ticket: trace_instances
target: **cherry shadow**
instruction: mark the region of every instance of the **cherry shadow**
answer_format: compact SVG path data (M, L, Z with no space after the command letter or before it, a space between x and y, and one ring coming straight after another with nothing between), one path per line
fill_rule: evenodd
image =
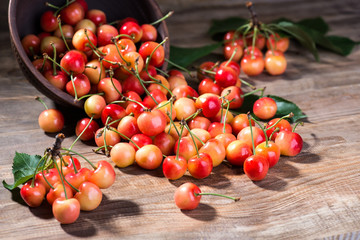
M162 171L162 165L157 168L153 170L147 170L143 168L142 168L135 163L133 165L123 168L116 167L118 170L125 174L137 176L144 175L148 175L154 177L163 178L164 176L163 172Z
M41 219L50 219L54 218L54 216L52 212L52 205L49 204L46 199L45 199L39 207L35 208L33 208L29 207L30 212L35 216Z
M181 210L181 212L187 216L197 220L205 222L209 222L213 220L217 217L217 214L216 209L211 206L206 204L200 203L198 207L196 209L192 210Z
M18 187L14 188L16 189L10 190L11 194L11 199L15 202L19 203L19 204L24 206L28 206L22 198L20 194L20 188Z
M261 188L268 190L275 191L282 191L286 190L286 186L289 184L284 180L275 175L271 174L268 174L263 180L259 181L254 181L254 184Z

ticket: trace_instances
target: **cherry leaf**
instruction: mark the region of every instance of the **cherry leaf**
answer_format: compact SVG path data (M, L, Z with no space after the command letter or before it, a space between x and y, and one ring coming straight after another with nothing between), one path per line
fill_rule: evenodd
M212 23L208 31L208 34L213 37L214 35L222 33L220 34L222 34L228 31L235 30L241 26L249 22L248 20L242 18L236 17L230 17L225 19L219 20L212 20Z
M304 26L311 29L315 30L321 34L324 35L329 31L329 27L322 17L318 17L314 18L309 18L298 21L297 24Z
M32 178L35 171L36 171L37 167L42 167L44 163L43 162L39 164L40 159L41 161L41 156L37 155L31 155L24 153L20 153L16 152L13 160L12 171L12 172L14 176L14 182L12 185L8 184L3 179L3 184L6 189L12 190L21 184L25 183L27 181Z
M212 44L200 47L194 48L187 48L172 46L170 48L170 62L169 67L171 67L171 62L172 62L180 66L185 68L192 64L195 61L203 57L208 55L216 49L223 45L220 41L219 43Z

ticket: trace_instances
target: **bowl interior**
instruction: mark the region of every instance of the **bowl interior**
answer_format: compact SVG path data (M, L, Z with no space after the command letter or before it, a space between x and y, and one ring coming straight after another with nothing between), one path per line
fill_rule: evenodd
M27 78L38 90L51 99L59 104L74 107L83 107L83 101L75 102L73 97L65 92L56 88L52 85L43 77L41 73L34 68L30 60L27 56L21 44L21 39L28 34L36 34L41 32L40 23L41 14L45 11L50 9L44 3L49 2L57 6L62 6L65 2L64 0L10 0L9 5L9 23L10 35L13 49L21 68ZM132 17L138 20L140 24L150 23L162 17L163 16L157 4L154 0L108 0L104 1L92 0L86 0L90 9L99 9L105 12L107 17L107 21L110 22L128 17ZM165 21L156 26L158 30L158 43L168 36L168 32ZM169 58L169 42L164 43L165 57ZM166 61L161 69L166 70Z

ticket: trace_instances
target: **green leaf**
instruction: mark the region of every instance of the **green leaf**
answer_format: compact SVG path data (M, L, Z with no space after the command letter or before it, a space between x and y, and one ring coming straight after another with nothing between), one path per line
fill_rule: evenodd
M291 22L283 21L276 24L271 24L271 27L284 32L290 35L296 39L301 44L312 53L316 60L317 61L319 61L319 58L315 43L308 33L307 33L300 27L296 24Z
M208 33L210 36L214 36L215 34L224 33L233 30L235 30L241 26L250 22L246 19L241 18L237 17L230 17L225 19L219 20L213 20L211 25L208 31Z
M356 42L348 38L339 36L327 36L326 38L332 45L337 47L337 48L341 50L337 53L341 53L339 54L346 56L350 54L355 46L360 44L360 42Z
M298 24L307 27L307 28L315 30L323 35L324 35L329 31L329 27L327 23L324 21L322 17L315 17L317 18L312 18L304 19L296 23Z
M33 175L37 168L38 167L42 167L44 163L39 164L40 159L41 161L41 156L37 155L29 155L25 153L20 153L16 152L13 161L12 172L14 176L14 184L11 185L7 184L4 180L3 183L4 187L10 190L12 190L21 184L25 183L27 181L32 178Z
M195 61L203 57L208 55L213 51L223 45L220 41L219 43L212 44L201 47L195 48L185 48L173 46L170 47L170 61L185 68L192 64Z
M274 99L277 105L277 110L276 114L273 118L279 118L284 116L292 112L295 116L292 118L288 120L293 123L298 121L299 120L307 117L296 104L290 101L275 95L267 95L267 97ZM253 94L249 95L244 98L244 103L241 108L233 110L230 111L235 114L236 114L252 112L253 106L256 100L257 100L261 97L260 96Z

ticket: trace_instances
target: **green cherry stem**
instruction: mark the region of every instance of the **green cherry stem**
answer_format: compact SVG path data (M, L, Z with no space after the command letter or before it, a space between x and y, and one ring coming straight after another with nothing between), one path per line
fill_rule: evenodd
M63 173L63 171L62 164L64 160L63 159L62 155L60 155L61 162L60 167L62 177L63 175L62 179L72 188L77 192L79 192L79 189L78 189L72 185L72 184L68 182ZM70 156L73 163L74 169L75 171L73 172L77 173L76 166L75 167L74 162L72 156ZM65 187L64 185L64 192L66 192Z
M43 54L44 59L47 59L54 63L59 67L63 70L61 71L64 71L67 75L71 75L68 71L64 69L61 65L48 56L48 54L44 53Z
M187 129L194 144L196 151L198 157L200 157L199 152L199 150L196 143L194 136L204 145L203 141L194 134L192 132L188 126L186 122L187 121L182 121L182 125L183 123L186 129Z
M256 87L248 82L240 78L241 83L242 83L251 88L254 90L256 89Z
M246 93L240 96L243 97L243 98L247 96L248 96L257 92L262 92L260 97L262 97L265 90L265 87L263 88L256 89L250 92Z
M149 24L151 25L155 25L165 20L169 17L173 15L172 14L175 12L173 11L171 11L166 14L166 15L159 19Z
M179 160L180 144L180 140L181 140L184 128L184 125L181 125L180 134L179 136L177 149L176 154L176 160Z
M61 172L58 165L56 161L54 161L54 164L60 176L60 179L63 186L64 191L65 199L69 199L68 198L65 185L64 180L65 177L63 175L62 166L60 166L61 168ZM60 164L62 165L62 161Z
M34 100L36 100L42 103L46 110L48 110L48 107L44 101L38 96L34 98L36 99Z
M250 114L250 113L247 114L248 118L249 124L251 136L252 142L253 154L255 154L255 146L254 139L253 135L252 124L251 122L252 118Z
M292 118L294 115L292 112L290 113L289 114L284 116L280 118L273 124L271 126L266 128L265 130L268 130L275 127L280 121L286 118Z
M45 158L45 163L49 155L47 152L38 162L36 166L35 170L33 174L31 185L31 187L35 187L34 186L35 177L37 173L40 166L40 165L44 160Z
M93 120L94 116L93 114L90 119L90 120L86 126L76 139L74 141L71 145L69 149L71 150L75 144L80 138L87 129Z
M81 154L71 149L63 148L61 148L62 150L73 153L81 157L87 162L90 164L93 169L96 169L96 166L84 156Z
M57 54L56 49L56 48L53 42L50 42L51 47L52 45L54 57L52 58L54 59L53 66L53 76L57 76L56 65L54 62L56 61Z
M132 143L139 149L141 148L132 140L130 140L132 139L123 134L119 132L115 129L111 129L110 131L116 132L118 134L122 137L126 139Z
M249 118L251 118L250 120L252 119L259 127L263 132L265 137L265 144L266 148L268 147L268 143L269 139L266 133L266 130L265 129L259 121L252 117Z
M297 122L294 126L292 130L292 132L296 132L295 131L296 128L299 124L303 126L305 124L302 122Z
M195 196L208 195L217 196L227 198L232 200L236 202L240 200L242 198L238 197L233 197L225 195L213 193L204 193L200 192L202 193L194 193Z
M279 132L280 130L280 128L278 127L276 127L269 137L269 139L272 139L272 135L273 136L275 132Z
M98 93L88 94L83 96L77 99L79 100L79 101L86 98L90 97L94 95L98 95L103 96L104 94L104 92L100 92Z
M60 15L59 16L58 14L57 19L58 24L62 39L68 51L70 51L70 49L67 43L67 41L63 33L61 22Z
M223 133L225 133L225 128L226 130L225 126L226 128L226 119L229 111L230 101L227 101L227 106L226 110L225 115L223 118L222 115L221 116L221 122L222 120L223 119L224 119L223 122Z

